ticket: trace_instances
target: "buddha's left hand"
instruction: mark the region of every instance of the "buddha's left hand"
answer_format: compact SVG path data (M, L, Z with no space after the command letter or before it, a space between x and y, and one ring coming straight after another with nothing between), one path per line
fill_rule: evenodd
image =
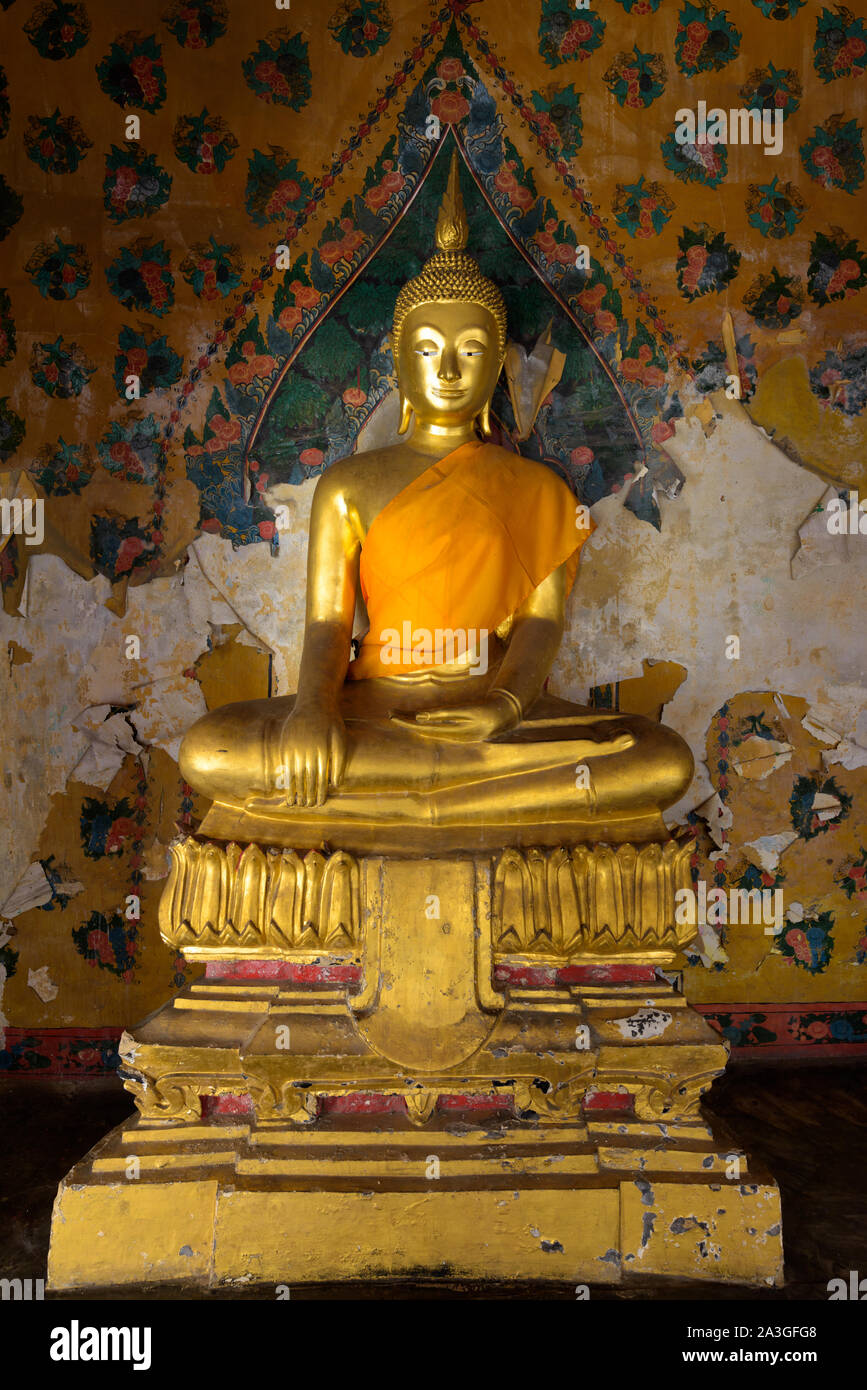
M448 707L439 707L421 711L414 715L392 715L394 722L425 737L470 742L486 741L517 726L520 721L517 712L511 702L495 696Z

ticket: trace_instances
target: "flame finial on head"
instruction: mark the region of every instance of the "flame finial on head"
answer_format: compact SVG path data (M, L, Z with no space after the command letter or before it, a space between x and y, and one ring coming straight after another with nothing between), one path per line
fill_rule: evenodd
M452 154L447 185L438 215L435 235L436 245L440 251L462 251L467 245L469 230L460 186L457 149Z

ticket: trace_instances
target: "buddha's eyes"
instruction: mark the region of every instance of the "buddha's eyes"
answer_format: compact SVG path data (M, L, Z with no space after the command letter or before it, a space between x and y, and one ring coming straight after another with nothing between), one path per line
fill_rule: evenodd
M476 342L471 342L458 349L461 356L473 358L484 354L486 347ZM439 356L441 350L438 346L431 344L421 344L414 349L416 355L428 358Z

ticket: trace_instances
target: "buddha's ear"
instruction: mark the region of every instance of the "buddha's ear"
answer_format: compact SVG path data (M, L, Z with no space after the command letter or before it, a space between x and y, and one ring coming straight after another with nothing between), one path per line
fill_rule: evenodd
M393 372L393 377L399 391L400 389L400 377L397 356L395 350L395 344L393 332L388 332L385 336L385 342L392 354Z
M411 404L401 392L399 397L400 403L400 417L397 434L402 435L406 434L408 430L413 417L413 410Z
M482 437L486 439L491 437L490 412L490 407L491 403L488 399L477 417L477 426Z

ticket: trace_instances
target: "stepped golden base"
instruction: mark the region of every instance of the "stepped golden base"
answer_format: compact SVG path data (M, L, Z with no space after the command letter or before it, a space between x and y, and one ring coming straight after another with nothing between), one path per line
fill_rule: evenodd
M782 1258L779 1193L773 1181L749 1169L746 1157L710 1139L705 1125L679 1126L676 1139L667 1125L612 1121L564 1124L501 1122L415 1128L399 1117L385 1116L304 1131L288 1127L262 1130L230 1122L169 1129L140 1122L116 1129L71 1172L59 1189L53 1217L48 1286L55 1289L165 1281L207 1288L254 1283L285 1286L399 1276L543 1281L592 1285L670 1276L766 1285L781 1282Z
M781 1278L780 1203L776 1185L703 1121L699 1100L726 1064L727 1046L664 976L693 929L677 920L676 893L689 879L689 844L566 846L420 859L214 844L189 838L178 845L161 906L162 933L175 948L206 962L207 973L121 1039L121 1078L136 1100L140 1118L108 1136L60 1185L52 1224L49 1281L53 1289L167 1281L209 1287L240 1281L279 1285L425 1275L595 1284L662 1275L767 1285Z

